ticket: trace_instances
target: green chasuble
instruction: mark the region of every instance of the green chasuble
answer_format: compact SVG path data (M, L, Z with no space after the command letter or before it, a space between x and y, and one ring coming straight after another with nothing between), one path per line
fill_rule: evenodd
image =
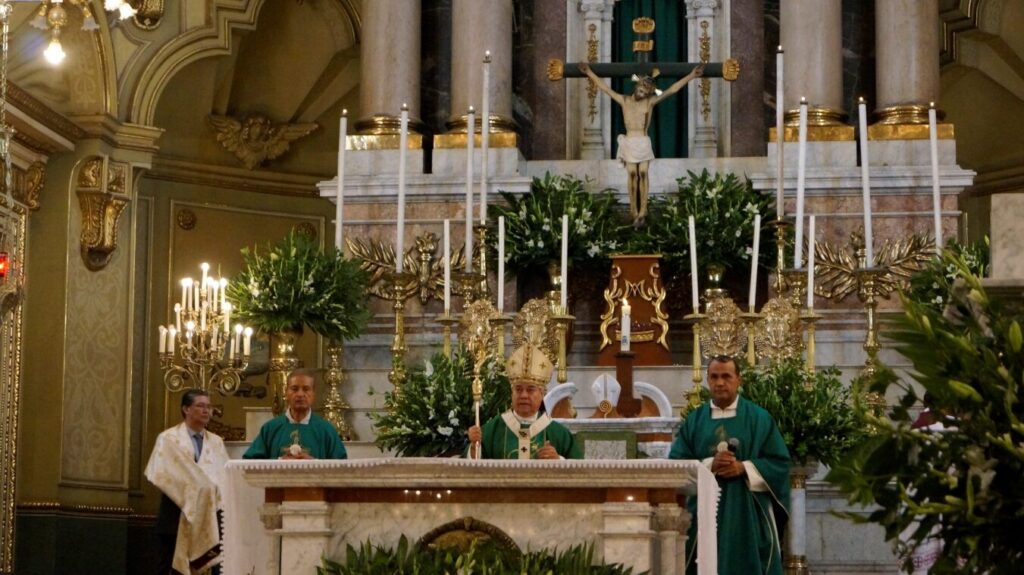
M282 414L265 423L250 447L243 455L243 459L278 459L293 442L292 433L298 430L298 441L315 459L347 459L347 452L335 428L329 422L312 413L308 424L290 423L287 416Z
M718 574L725 575L783 574L779 534L788 521L790 457L781 434L771 417L763 408L739 397L735 418L711 419L710 403L704 404L690 414L682 424L672 445L669 458L703 460L714 457L718 443L734 438L739 441L736 456L739 461L751 461L768 485L769 491L750 491L747 476L728 479L718 478L721 494L718 510ZM689 497L688 507L692 517L687 544L688 573L697 573L694 557L697 528L696 497Z
M482 458L487 459L535 459L537 450L544 446L545 441L549 442L561 456L567 459L582 459L580 448L571 432L561 424L553 421L545 414L540 415L533 425L520 425L511 410L489 420L482 428ZM510 428L509 421L514 421L516 425ZM519 441L523 433L523 443Z

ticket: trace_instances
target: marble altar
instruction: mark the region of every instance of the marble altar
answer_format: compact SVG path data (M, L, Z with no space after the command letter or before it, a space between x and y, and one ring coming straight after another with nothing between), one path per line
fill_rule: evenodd
M680 490L698 497L698 547L704 560L697 569L701 575L717 572L716 524L718 485L710 471L695 461L632 460L622 461L484 461L426 458L381 458L343 461L231 461L227 467L225 493L225 573L314 573L323 556L343 560L345 547L369 540L376 544L394 545L403 534L415 542L434 528L468 517L490 525L508 535L521 549L538 549L594 541L596 561L624 564L654 574L678 573L684 563L684 536L690 517L676 501Z

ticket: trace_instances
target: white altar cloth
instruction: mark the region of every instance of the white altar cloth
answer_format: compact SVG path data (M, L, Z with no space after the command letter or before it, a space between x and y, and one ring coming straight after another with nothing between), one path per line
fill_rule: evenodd
M373 459L339 460L233 460L227 464L223 498L225 511L224 526L225 573L231 575L291 573L284 545L278 553L277 535L288 537L289 530L264 525L261 515L269 489L276 493L288 490L298 493L322 494L329 490L345 491L390 489L433 489L477 491L530 488L540 490L604 489L610 492L626 492L633 489L682 489L691 494L696 488L697 502L699 575L715 575L717 571L717 507L719 492L717 481L708 469L696 461L642 460L564 460L554 461L482 460L427 458L377 458ZM301 537L323 538L322 553L326 552L326 542L330 537L330 502L313 501L295 501L298 516L308 511L314 521L301 524ZM304 558L304 565L318 564L320 557Z

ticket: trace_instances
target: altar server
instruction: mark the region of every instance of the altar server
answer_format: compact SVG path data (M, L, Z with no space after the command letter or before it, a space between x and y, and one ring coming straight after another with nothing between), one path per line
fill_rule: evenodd
M223 470L228 458L222 439L217 435L206 430L212 414L209 394L204 390L190 389L183 394L181 404L183 422L160 433L145 470L145 477L163 492L156 527L159 544L159 554L156 572L162 575L174 572L184 574L201 571L220 563L221 544L218 513L221 505L220 493L223 477Z
M553 364L541 349L528 343L515 350L507 363L507 370L512 388L512 408L486 422L482 429L478 426L469 427L470 453L474 452L476 444L482 447L482 459L582 459L582 453L572 433L562 425L552 420L546 413L538 414L551 377Z
M270 420L263 425L250 447L242 456L246 459L347 459L347 453L339 434L332 424L312 412L315 396L315 379L313 370L301 369L292 370L287 379L285 393L286 412Z

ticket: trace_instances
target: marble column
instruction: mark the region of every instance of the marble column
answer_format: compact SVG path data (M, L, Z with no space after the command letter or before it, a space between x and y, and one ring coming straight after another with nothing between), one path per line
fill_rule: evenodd
M399 130L399 115L403 102L409 105L410 130L421 133L422 123L420 119L421 20L421 0L376 0L363 3L360 66L360 106L361 116L355 127L359 134L370 135L398 134Z
M843 108L842 13L842 0L786 0L780 3L780 33L782 46L785 51L785 66L784 77L785 85L784 102L787 125L798 124L800 98L805 97L809 104L809 126L826 126L843 124L847 116Z
M875 2L876 65L877 115L882 124L928 124L928 103L937 101L940 93L940 78L939 15L938 0L886 0Z
M480 113L483 100L483 59L486 51L491 51L490 82L490 113L489 124L491 132L514 132L512 97L513 0L453 0L452 13L451 112L448 124L449 129L456 132L465 132L466 112L471 105Z

